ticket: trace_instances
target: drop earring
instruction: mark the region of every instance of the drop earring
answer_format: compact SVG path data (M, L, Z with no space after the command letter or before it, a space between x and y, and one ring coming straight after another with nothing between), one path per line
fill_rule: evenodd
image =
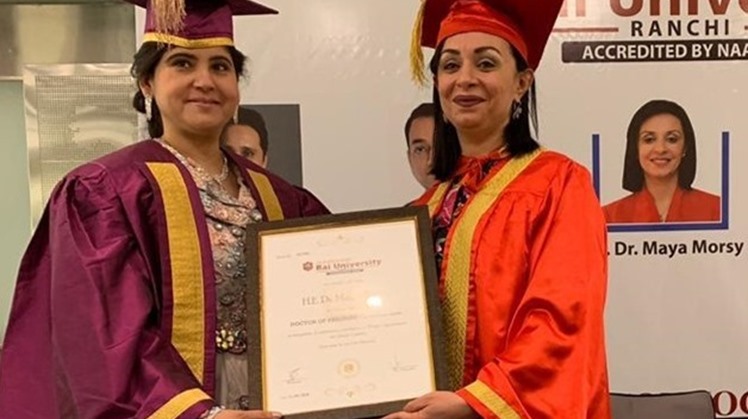
M512 103L511 116L512 120L515 120L519 119L523 112L522 107L520 101L515 101Z
M152 118L152 98L150 95L146 95L144 101L146 118L149 122Z

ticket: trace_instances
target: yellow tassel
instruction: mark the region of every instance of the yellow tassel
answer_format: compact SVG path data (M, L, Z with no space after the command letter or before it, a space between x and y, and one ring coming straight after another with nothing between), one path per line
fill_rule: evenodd
M427 84L427 79L424 68L424 58L421 43L422 30L425 5L427 0L421 0L421 3L416 18L411 36L410 55L409 53L410 62L411 76L413 81L423 87Z
M185 4L185 0L151 0L151 9L155 16L156 33L175 35L179 34L183 27L184 19L186 15Z

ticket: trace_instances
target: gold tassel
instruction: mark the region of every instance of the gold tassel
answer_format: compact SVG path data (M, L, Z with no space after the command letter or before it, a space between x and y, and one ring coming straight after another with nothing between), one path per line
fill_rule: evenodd
M421 2L416 18L411 36L410 55L409 53L410 62L411 76L413 81L423 87L427 84L427 79L424 68L424 58L421 43L422 30L425 5L427 0L421 0Z
M185 4L185 0L151 0L151 8L155 18L155 24L157 33L173 35L177 35L181 32L186 14Z

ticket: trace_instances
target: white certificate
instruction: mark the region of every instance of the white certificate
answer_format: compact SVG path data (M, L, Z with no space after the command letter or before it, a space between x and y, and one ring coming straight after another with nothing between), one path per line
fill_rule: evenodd
M261 374L261 387L262 409L280 412L287 416L325 412L325 417L352 417L352 408L369 407L359 410L362 416L388 413L371 408L411 399L438 389L434 330L440 330L434 305L436 281L425 273L432 270L433 258L424 258L432 249L424 249L423 218L426 212L411 208L326 217L318 224L261 230L254 237L258 261L257 278L258 304L248 304L257 308L255 319L259 320L259 357L250 357L250 363L261 362L250 371Z

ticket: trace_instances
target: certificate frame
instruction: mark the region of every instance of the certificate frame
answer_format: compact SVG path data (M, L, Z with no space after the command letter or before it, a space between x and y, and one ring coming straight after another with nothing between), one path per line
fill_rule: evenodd
M339 227L366 227L396 223L405 221L413 223L420 260L420 278L406 279L422 281L423 300L418 303L423 304L424 317L422 326L426 328L428 349L430 357L431 391L447 390L447 370L443 345L442 316L438 290L438 279L431 235L431 223L427 207L421 206L373 210L286 220L254 224L248 226L245 247L248 286L246 298L247 304L247 349L249 376L249 405L251 409L264 410L278 410L288 419L359 419L382 416L400 410L414 397L396 397L392 400L343 407L335 406L325 409L316 408L308 412L287 413L268 405L266 394L266 361L271 354L266 353L264 341L265 332L273 325L266 324L268 304L263 301L263 284L270 279L265 277L262 271L263 241L265 237L303 232L312 234Z

